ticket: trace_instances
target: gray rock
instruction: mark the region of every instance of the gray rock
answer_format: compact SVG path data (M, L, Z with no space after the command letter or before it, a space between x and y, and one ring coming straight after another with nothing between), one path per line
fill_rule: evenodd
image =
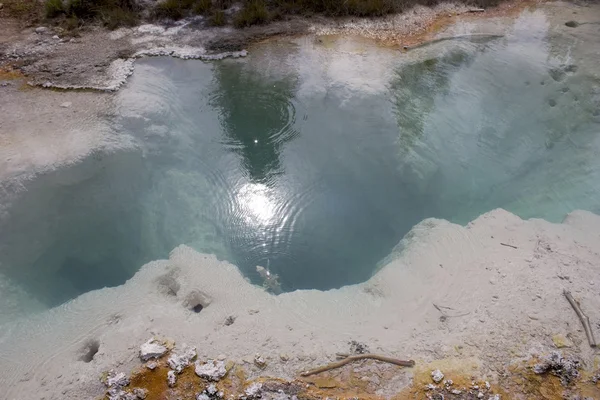
M169 357L168 362L170 368L179 374L186 367L192 362L197 355L196 349L193 347L184 345L182 349Z
M135 388L134 390L133 388L133 394L138 398L136 399L144 400L147 396L147 390L145 389L139 388Z
M58 40L61 38L57 35L54 35L52 38L53 39Z
M140 346L140 357L142 361L146 361L153 358L159 358L167 352L167 348L161 344L153 338ZM61 103L61 107L71 107L71 102L67 102L62 104Z
M48 32L50 30L46 27L42 26L35 28L35 32L38 34L43 34Z
M195 372L199 377L207 379L211 381L217 381L223 378L227 374L227 370L225 366L225 362L216 360L208 360L206 363L202 364L198 361L196 361L195 366Z
M64 108L68 108L71 107L72 103L70 102L65 102L61 104L60 107ZM144 359L142 358L143 361L145 361L148 359ZM142 346L144 346L143 344ZM165 350L166 352L166 349Z
M201 393L196 396L196 400L210 400L210 398L207 394L203 393Z

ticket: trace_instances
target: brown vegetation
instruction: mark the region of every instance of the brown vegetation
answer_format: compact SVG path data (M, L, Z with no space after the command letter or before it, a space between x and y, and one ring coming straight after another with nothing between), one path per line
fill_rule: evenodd
M361 17L380 16L399 12L418 4L429 6L437 4L441 0L241 0L241 9L229 19L224 11L232 5L232 0L162 0L150 12L150 18L176 20L195 15L205 15L209 25L220 26L230 23L239 28L268 23L273 20L285 18L291 15L308 15L321 14L334 17L339 16L357 16ZM37 0L5 0L1 15L17 18L32 24L40 22L45 18L58 24L69 30L75 29L86 23L93 22L100 23L112 30L122 26L132 26L140 22L142 11L134 0L47 0L43 3ZM501 0L461 0L478 7L487 7L497 5Z

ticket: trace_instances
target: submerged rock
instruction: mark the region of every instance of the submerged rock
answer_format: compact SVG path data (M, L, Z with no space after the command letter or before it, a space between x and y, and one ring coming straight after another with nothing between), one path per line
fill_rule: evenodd
M208 360L206 363L202 364L198 361L196 361L195 366L195 372L199 377L207 379L213 381L217 381L223 378L227 374L227 370L225 366L225 362L216 360Z
M177 353L170 356L168 360L169 367L177 373L181 373L185 367L187 367L193 361L197 354L195 347L187 346L184 345L180 352Z
M156 339L152 338L145 343L140 346L140 357L142 361L146 361L153 358L159 358L167 352L167 348L163 345L159 343Z

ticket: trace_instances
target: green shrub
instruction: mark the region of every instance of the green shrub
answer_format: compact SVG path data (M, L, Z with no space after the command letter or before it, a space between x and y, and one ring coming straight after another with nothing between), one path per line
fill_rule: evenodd
M45 14L46 18L53 18L65 13L65 9L63 7L62 0L46 0L45 5Z
M215 26L223 26L227 23L226 22L225 14L223 10L215 10L212 14L209 21L210 25Z
M237 13L234 19L234 25L239 28L246 27L253 25L259 24L263 24L269 21L269 13L266 6L265 2L262 0L247 0L244 4L243 8Z

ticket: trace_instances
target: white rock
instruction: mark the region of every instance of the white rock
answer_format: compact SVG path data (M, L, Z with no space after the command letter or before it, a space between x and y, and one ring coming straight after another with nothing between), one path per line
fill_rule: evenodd
M217 395L218 390L215 384L211 384L207 387L206 391L209 395L214 396L216 393Z
M177 377L176 379L176 375L174 371L170 370L167 375L167 382L169 387L174 387L176 383Z
M482 392L478 392L477 396L480 400L481 399L484 397L484 393Z
M437 386L433 384L429 383L431 384L427 384L426 387L427 390L433 390L437 389Z
M121 388L126 386L129 384L129 380L125 374L126 373L120 372L122 373L115 373L112 369L108 374L106 382L106 385L110 388Z
M137 398L138 399L142 400L146 398L147 396L147 391L146 389L136 388L134 390L133 388L133 393Z
M38 34L42 34L47 32L49 28L41 26L35 29L35 32Z
M217 381L224 377L227 373L227 370L223 361L213 360L208 360L206 363L202 364L198 361L196 361L195 366L195 373L199 376L206 379L213 381Z
M260 394L262 388L262 384L261 383L257 383L255 382L250 385L245 391L246 396L251 397L258 397Z
M61 104L60 103L60 107L64 108L68 108L72 106L72 103L70 102L65 102Z
M177 373L181 373L185 367L189 365L197 355L196 349L193 347L184 345L184 347L179 352L172 355L168 358L168 363L171 369L177 372Z
M450 392L455 395L460 395L462 392L463 391L456 389L454 389Z
M140 346L140 357L142 361L146 361L153 358L159 358L167 352L167 348L163 345L158 342L153 338L152 338ZM71 107L71 102L61 104L61 107Z
M436 383L440 383L444 378L444 374L438 369L431 372L431 376L434 382Z
M196 400L210 400L210 398L207 394L203 393L201 393L196 396Z
M53 39L58 40L61 38L57 35L54 35L52 38Z

